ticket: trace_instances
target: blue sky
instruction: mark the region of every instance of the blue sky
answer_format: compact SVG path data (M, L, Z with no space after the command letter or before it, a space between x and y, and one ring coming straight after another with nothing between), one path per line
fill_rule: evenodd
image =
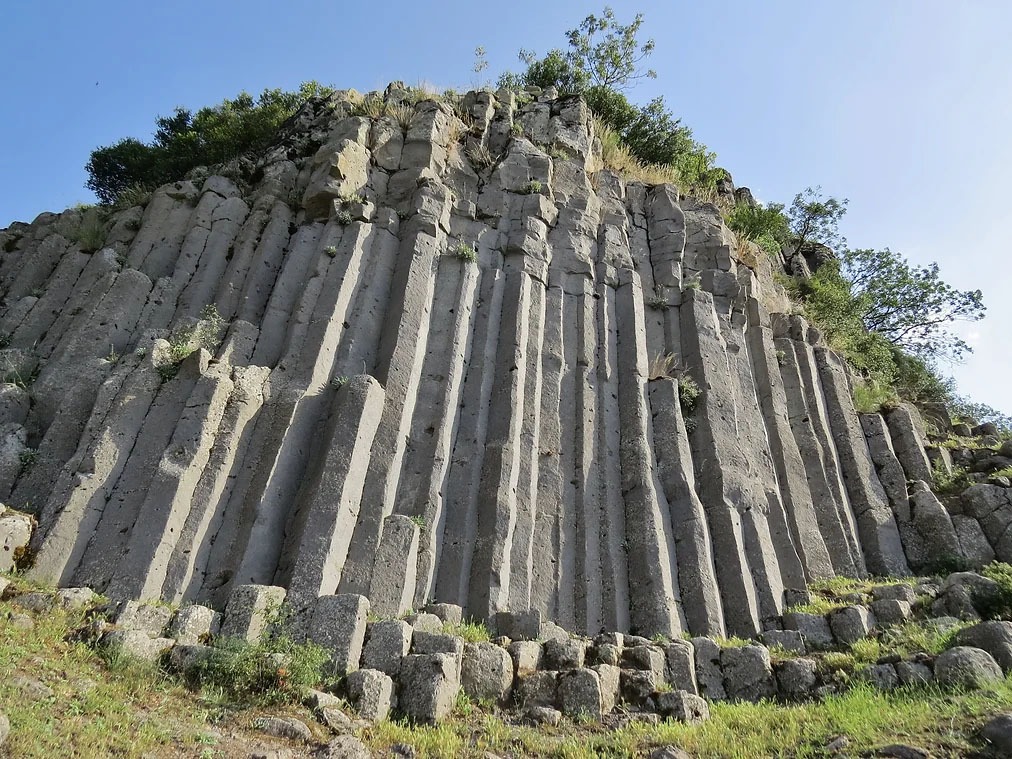
M657 41L650 64L660 75L629 93L637 101L664 94L670 106L743 185L764 200L787 201L809 184L851 201L842 227L852 247L888 247L923 265L937 260L945 279L960 288L984 290L987 319L959 329L977 351L952 371L963 393L1012 414L1009 379L1012 374L1012 247L1007 196L1012 167L1012 48L1008 44L1012 5L1006 0L909 0L658 2L611 2L620 20L645 12L644 33ZM149 137L155 117L179 105L199 107L246 90L295 86L305 78L362 90L381 88L392 79L464 88L473 83L474 46L486 46L490 75L515 67L518 47L543 51L565 43L564 32L604 3L517 0L508 4L387 2L381 3L176 0L172 3L5 3L0 13L5 42L0 82L0 225L91 199L84 169L90 150L124 136Z

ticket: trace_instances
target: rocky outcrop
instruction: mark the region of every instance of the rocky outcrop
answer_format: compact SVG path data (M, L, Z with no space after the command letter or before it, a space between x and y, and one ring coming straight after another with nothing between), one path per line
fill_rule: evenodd
M832 575L905 574L925 549L922 525L946 522L945 506L908 493L903 475L924 476L914 423L898 414L869 425L854 412L847 369L788 303L767 259L733 237L715 206L686 198L675 187L626 181L604 168L588 109L576 98L520 100L512 93L470 93L456 103L414 99L395 86L385 94L392 116L365 116L350 92L307 103L250 171L230 178L199 172L156 191L146 205L112 215L105 247L90 253L74 242L80 211L49 215L0 231L0 351L12 381L0 391L0 498L38 516L33 577L63 585L86 585L115 597L195 602L221 611L235 589L253 584L283 588L296 615L308 624L319 599L352 599L356 621L367 607L392 617L433 600L462 606L467 616L488 620L501 611L538 614L573 631L753 636L778 624L786 590ZM960 537L979 524L1000 558L1008 552L990 496L963 509ZM565 685L566 704L593 704L608 676L585 672ZM457 677L437 651L412 654L411 674L420 679ZM424 718L444 708L440 699L416 707ZM335 650L335 666L350 666L351 650ZM946 551L964 545L947 532Z

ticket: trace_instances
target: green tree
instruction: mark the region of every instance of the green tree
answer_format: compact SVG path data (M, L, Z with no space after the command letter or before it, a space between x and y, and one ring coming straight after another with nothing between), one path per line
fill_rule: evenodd
M289 92L278 89L267 89L256 98L244 92L215 106L202 108L195 113L185 108L177 107L171 115L157 118L154 138L149 145L131 137L93 151L86 167L89 174L87 185L103 203L114 203L128 187L145 187L151 189L169 181L178 180L195 167L221 164L241 155L256 155L268 147L282 124L310 97L324 94L330 90L314 82L306 82L296 91Z
M793 254L798 254L808 243L819 243L836 251L847 243L839 231L839 222L845 214L849 200L822 196L821 187L809 188L796 195L787 213L787 217L792 239Z
M938 265L933 263L925 267L911 265L904 257L887 249L879 250L846 250L841 256L841 274L848 281L854 298L859 307L862 322L868 331L882 336L908 353L925 360L955 360L972 349L950 330L955 321L976 321L983 318L986 310L980 290L960 291L941 279Z
M584 72L592 85L611 90L623 91L637 80L644 78L656 78L656 72L651 69L642 69L640 65L654 50L655 44L652 38L640 44L637 36L643 23L643 13L637 13L632 23L625 25L618 23L611 8L606 6L601 16L588 15L578 27L567 32L570 49L567 57L574 70Z

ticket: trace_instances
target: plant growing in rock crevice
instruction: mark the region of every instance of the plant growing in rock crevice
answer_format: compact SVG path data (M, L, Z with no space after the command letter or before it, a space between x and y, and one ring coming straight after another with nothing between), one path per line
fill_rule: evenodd
M189 326L175 331L168 340L169 344L168 361L158 367L159 373L163 380L168 380L175 376L180 363L196 350L202 348L212 353L217 349L227 324L213 303L201 309L199 321Z

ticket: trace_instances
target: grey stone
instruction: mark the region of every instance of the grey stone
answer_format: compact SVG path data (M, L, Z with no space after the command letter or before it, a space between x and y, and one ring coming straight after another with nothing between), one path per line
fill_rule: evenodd
M103 646L112 649L117 649L127 656L140 660L150 662L158 661L164 653L174 646L174 641L166 638L153 638L144 632L132 629L114 630L104 634L101 642Z
M591 669L573 669L561 673L558 682L558 697L561 710L565 715L574 718L583 716L599 721L603 715L603 699L600 679L598 673Z
M535 640L539 638L541 633L542 619L540 611L536 609L530 609L522 612L498 612L494 618L493 625L498 635L506 636L512 640Z
M464 693L469 697L476 700L486 699L499 702L506 698L512 687L514 673L512 660L507 650L489 643L467 643L464 648L461 664L461 686Z
M695 656L695 671L699 694L711 701L724 699L726 696L720 664L721 648L715 641L704 637L699 637L691 639Z
M409 615L404 618L413 628L415 632L437 633L441 633L444 627L444 623L442 619L434 614L428 613L423 613L419 614Z
M865 668L858 673L859 678L868 682L880 690L890 690L898 686L900 682L897 669L891 664L875 664Z
M168 659L169 665L173 670L187 676L192 676L200 665L212 655L212 648L206 645L196 644L178 643L170 649Z
M349 699L361 718L373 722L383 721L391 711L393 695L393 681L388 675L377 670L365 669L360 669L347 676L344 681L344 687Z
M790 653L803 654L807 652L803 637L800 632L793 630L769 630L762 633L761 638L764 645L771 649L778 648Z
M261 716L253 719L252 724L254 728L273 736L291 740L299 740L308 742L312 740L312 732L304 722L293 717L273 716Z
M873 628L874 622L867 608L860 606L849 606L833 612L828 616L830 627L837 641L842 644L849 645L868 636Z
M46 592L29 592L16 596L13 600L14 605L18 606L34 613L39 614L47 612L56 607L57 600L54 594Z
M553 727L559 726L562 717L562 713L556 709L546 706L532 706L525 711L524 716L524 720L529 723L535 725L547 725Z
M989 683L1001 680L1003 676L1001 669L989 653L979 648L964 646L957 646L941 653L935 661L934 670L935 679L939 685L975 689L985 686Z
M871 591L872 596L876 601L881 600L896 600L905 602L912 605L916 599L917 594L914 588L905 583L898 583L873 587Z
M665 680L677 690L684 690L698 695L699 691L697 683L695 661L695 651L692 643L684 640L674 640L664 646L665 664Z
M621 669L617 666L605 664L599 664L591 667L598 675L602 698L602 708L604 713L610 713L619 700L621 693Z
M56 598L62 609L73 610L85 609L94 605L98 597L90 588L64 588L56 590ZM175 636L170 633L170 637L177 637Z
M542 645L535 641L515 641L509 644L508 651L513 661L514 673L517 677L536 671L540 666L542 658Z
M904 744L891 744L878 749L876 756L887 757L894 759L931 759L931 754L925 749Z
M543 643L542 654L545 668L558 671L572 669L578 669L583 668L586 651L586 641L568 638L564 640L550 640Z
M634 646L623 650L622 662L624 667L635 669L650 670L663 676L665 670L665 654L660 648L653 646Z
M974 647L982 649L990 654L1006 674L1012 671L1012 622L1000 621L986 621L961 630L956 634L955 641L957 645Z
M817 664L813 659L798 658L780 661L773 664L778 694L783 698L790 700L802 699L810 695L815 689L817 682Z
M683 690L673 690L657 694L656 699L658 711L664 716L672 718L678 721L693 724L700 723L709 719L710 715L709 707L706 701L698 696Z
M1004 713L996 716L987 722L980 730L980 736L994 751L1003 756L1012 756L1012 714Z
M329 668L333 673L344 674L352 672L359 667L366 629L366 620L369 608L368 599L351 593L329 596L321 596L314 606L308 632L309 639L326 649L330 654Z
M795 612L791 612L784 615L783 620L785 628L798 631L802 636L809 651L824 649L831 647L833 643L833 636L829 623L823 615Z
M622 656L623 650L621 647L604 643L606 644L596 644L589 648L587 653L586 662L593 664L606 664L616 666L622 661Z
M879 627L883 627L901 624L911 616L911 607L908 601L888 599L882 599L871 602L871 611L874 616L876 623Z
M682 749L670 745L656 748L649 754L649 759L693 759L690 755Z
M4 746L10 733L11 726L8 717L2 712L0 712L0 749Z
M267 629L271 621L284 602L286 591L282 587L248 584L235 587L230 596L222 618L219 632L222 637L237 637L253 642L259 641Z
M320 712L325 708L339 708L342 704L342 700L338 697L330 693L313 689L309 689L307 699L308 705L315 711Z
M542 706L555 708L557 701L557 690L559 673L552 671L539 671L525 676L518 677L515 688L518 702L524 707Z
M429 604L424 609L425 613L433 614L441 619L445 624L458 625L462 622L463 614L462 608L458 605L445 603Z
M453 708L459 687L457 660L450 654L438 653L436 654L413 654L404 658L399 679L398 709L415 722L433 723L449 715Z
M168 636L176 639L177 643L190 644L205 643L212 636L217 633L220 626L221 615L209 607L198 605L181 607L176 613L168 627Z
M463 653L464 643L461 638L449 634L424 632L416 630L412 637L412 653L420 654L443 653L451 654L459 661Z
M620 689L622 700L630 705L641 708L649 705L651 699L661 682L656 672L648 670L638 670L622 669L620 677Z
M340 735L328 742L326 746L317 751L314 756L318 759L370 759L373 755L365 745L357 737L350 735Z
M756 701L775 695L771 662L768 649L759 645L749 645L742 647L733 647L725 648L721 651L720 660L724 683L724 688L729 698Z
M166 628L172 615L172 610L167 606L130 600L117 603L109 619L120 628L142 632L150 637L158 637L162 635Z
M900 661L895 666L900 683L905 686L930 684L934 677L931 668L925 664L911 661Z
M413 628L404 620L382 620L368 625L367 636L362 653L361 661L362 667L378 670L393 677L400 671L401 661L410 651Z

